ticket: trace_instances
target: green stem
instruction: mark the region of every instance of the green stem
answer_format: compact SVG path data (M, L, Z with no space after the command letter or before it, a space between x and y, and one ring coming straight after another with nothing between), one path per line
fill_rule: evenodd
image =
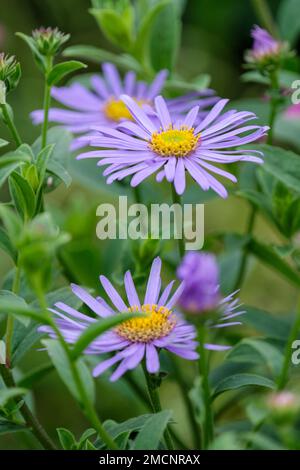
M13 335L14 317L12 314L8 313L5 337L6 357L6 367L9 368L11 367L11 357L12 339ZM19 266L17 264L16 267L15 275L12 288L12 292L16 295L19 291L20 285L20 275L21 271Z
M206 349L205 348L205 326L199 322L197 329L198 330L199 352L199 364L200 374L202 378L202 387L204 404L205 412L203 430L203 446L206 450L213 439L214 435L214 424L211 399L211 395L209 381L209 367Z
M49 111L51 99L51 88L52 87L48 86L47 81L45 82L44 97L44 102L43 106L44 112L44 117L42 127L42 142L41 147L42 149L46 146L47 142L47 136L49 117Z
M268 134L267 140L267 144L272 145L273 143L274 128L278 110L279 100L280 87L278 77L278 72L279 71L275 70L270 73L271 89L271 94L272 92L270 104L269 122L269 126L270 128Z
M285 386L287 382L292 355L292 347L293 343L298 337L300 330L300 303L299 303L295 320L293 325L286 345L283 364L282 368L277 380L277 390L282 390Z
M157 383L156 377L149 373L146 368L145 364L143 364L143 368L147 385L149 397L150 404L154 413L158 413L162 411L161 403L160 401ZM173 444L170 433L169 426L167 426L164 436L165 437L166 445L169 450L173 450L174 449Z
M92 425L96 430L102 440L110 450L117 450L118 448L115 442L107 432L103 426L86 392L86 390L81 377L78 371L77 365L74 361L72 357L71 351L62 334L52 317L49 315L49 319L52 327L57 336L57 338L65 352L69 363L70 369L80 397L82 407L87 417L90 421ZM48 315L46 300L43 291L36 285L36 293L41 307L45 312Z
M124 375L124 379L132 389L132 390L140 400L143 405L148 409L154 410L153 409L153 408L149 401L147 394L145 393L143 389L135 379L132 373L128 373ZM181 449L187 449L186 445L172 428L170 428L170 433L173 440L177 442Z
M241 262L239 271L236 280L233 291L234 291L241 287L243 283L247 269L248 255L247 245L246 247L245 245L244 249ZM257 208L253 205L251 207L251 211L249 217L247 226L246 235L251 236L253 232L255 221L256 216L257 212Z
M176 230L177 233L179 231L178 245L179 255L182 259L185 253L184 229L182 221L181 220L181 224L180 231L178 226L179 222L178 220L175 220ZM180 195L178 195L173 184L171 184L173 205L174 204L179 204L182 209L182 203Z
M22 141L15 125L13 119L12 119L7 107L7 104L0 104L1 107L4 119L7 126L10 130L11 133L14 139L17 146L18 148L22 143Z
M47 136L49 117L49 111L51 99L51 86L48 85L47 80L48 76L52 69L53 65L53 57L49 56L47 60L47 70L45 74L44 96L43 104L44 116L42 127L42 142L41 147L42 149L46 146L47 142Z
M138 186L137 186L133 188L133 192L135 203L140 204L142 203L142 199L140 187Z
M262 26L266 28L272 35L276 37L278 36L278 32L276 24L273 18L273 16L268 4L266 0L252 0L253 7L256 13L262 24Z
M197 421L195 417L195 411L191 401L188 394L187 387L185 380L178 365L177 366L176 360L173 360L173 365L175 376L181 392L182 397L185 403L191 425L192 426L194 442L198 450L201 446L201 439L199 426Z
M37 439L44 448L48 450L56 450L56 447L52 440L48 435L36 417L32 413L24 400L22 407L21 405L20 411L25 421L27 427L31 429L32 432ZM4 366L0 364L0 372L4 382L7 387L10 388L15 387L16 385L11 371Z

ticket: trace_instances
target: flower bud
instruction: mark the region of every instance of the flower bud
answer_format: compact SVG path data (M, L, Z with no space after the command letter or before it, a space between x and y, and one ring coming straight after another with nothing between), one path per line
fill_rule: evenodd
M21 71L20 64L16 61L14 56L10 56L3 54L5 53L0 53L0 97L1 103L5 98L5 94L9 93L12 90L17 86L21 76Z
M293 392L285 390L279 392L273 393L267 397L267 406L271 413L272 418L277 422L293 421L294 418L300 410L300 398Z
M289 57L291 53L289 49L289 44L286 42L280 41L271 36L267 31L255 25L251 32L251 35L253 39L253 45L251 50L247 51L245 58L247 63L253 68L257 68L263 70L277 68L283 59Z
M36 47L39 53L44 56L52 56L56 55L63 44L70 38L70 34L65 34L59 31L57 27L53 29L49 27L47 28L42 27L37 29L32 32L32 37L34 41Z

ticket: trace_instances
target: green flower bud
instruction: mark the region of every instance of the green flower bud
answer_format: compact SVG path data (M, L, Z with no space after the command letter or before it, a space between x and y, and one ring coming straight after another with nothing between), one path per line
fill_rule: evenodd
M53 29L49 27L47 28L42 27L37 29L32 32L32 37L34 41L36 48L41 55L46 56L52 56L56 55L63 44L69 40L70 36L69 34L65 34L61 32L56 28Z
M0 101L3 105L5 102L5 95L15 88L17 86L21 76L21 71L20 64L16 61L14 56L10 56L3 54L5 53L0 53Z

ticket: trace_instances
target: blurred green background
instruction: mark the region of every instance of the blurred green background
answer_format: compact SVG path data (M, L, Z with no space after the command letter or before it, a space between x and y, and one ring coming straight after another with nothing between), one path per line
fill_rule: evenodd
M258 22L250 0L188 0L183 21L182 44L176 69L187 79L204 72L212 76L211 87L216 89L218 95L236 99L245 96L254 96L259 91L256 86L247 86L240 81L244 52L251 44L249 32L253 24ZM32 126L28 117L30 111L41 107L43 90L42 77L34 65L31 54L25 44L14 35L17 30L30 34L31 30L40 26L58 26L62 31L71 33L70 44L90 44L107 49L111 48L99 31L93 18L88 12L90 0L1 0L0 21L0 50L15 55L21 63L23 75L20 85L9 100L15 111L17 125L23 137L30 142L38 135L38 130ZM75 179L70 189L61 186L48 196L47 203L61 227L72 234L73 240L66 255L72 259L73 275L79 262L83 267L84 276L76 280L95 288L98 274L104 271L110 274L118 268L119 258L111 255L115 252L114 245L108 246L96 240L95 233L96 220L95 211L96 206L111 196L103 193L100 186L97 191L90 191ZM86 428L87 424L77 405L55 373L51 373L36 386L34 396L38 415L51 434L55 436L55 426L68 427L77 435ZM279 314L293 311L296 298L296 290L282 278L269 269L252 260L246 282L240 297L244 302ZM205 226L206 236L215 231L233 231L244 233L249 208L246 203L235 197L231 197L225 202L216 198L206 203L205 210ZM122 420L135 415L144 408L123 381L113 386L101 378L98 382L98 409L101 417ZM176 410L176 416L182 424L181 429L183 437L187 433L182 402L176 384L170 381L163 387L163 404ZM277 242L277 236L267 224L259 218L255 231L264 242ZM21 368L24 372L46 360L46 353L33 351L26 356ZM11 266L8 258L0 252L0 281ZM17 446L14 435L0 439L0 448L13 448ZM0 134L2 138L8 137L6 129L0 123ZM275 14L280 1L272 0L270 4ZM8 194L4 187L0 200L7 200ZM89 72L100 70L95 64L90 64ZM187 374L193 371L191 366Z

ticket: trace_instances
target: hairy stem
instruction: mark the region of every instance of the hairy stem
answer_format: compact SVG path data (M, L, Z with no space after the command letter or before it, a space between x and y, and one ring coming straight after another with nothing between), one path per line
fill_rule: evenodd
M83 410L94 428L98 431L99 436L106 445L109 450L117 450L118 446L105 429L96 412L86 392L86 390L78 370L76 362L72 357L71 351L62 334L52 317L53 316L48 315L46 300L43 291L36 285L36 291L40 305L47 315L53 329L56 334L57 338L66 354L69 364L70 369L80 397Z
M192 404L188 394L187 387L185 380L182 373L175 360L173 360L173 364L175 376L181 392L182 397L185 403L193 433L194 442L198 450L201 446L201 439L199 426L195 416L195 411Z
M206 349L205 348L205 326L199 322L197 329L198 333L199 349L199 363L200 375L202 378L202 387L204 404L205 410L205 414L203 428L203 435L202 440L204 449L208 449L207 448L213 439L214 435L214 424L211 399L211 395L209 381L209 367Z
M178 239L178 246L179 254L180 258L184 258L185 250L184 229L182 219L180 222L176 217L176 210L175 212L175 219L174 221L175 225L174 236L176 232L177 233ZM181 209L182 207L182 203L180 195L178 195L173 184L171 186L172 192L172 196L173 204L179 204ZM181 223L181 227L179 226Z
M156 377L149 373L146 368L145 364L143 364L143 368L147 385L149 397L150 404L154 414L162 411L158 388L156 380ZM170 450L174 449L174 448L170 433L169 426L167 426L164 436L167 448Z

